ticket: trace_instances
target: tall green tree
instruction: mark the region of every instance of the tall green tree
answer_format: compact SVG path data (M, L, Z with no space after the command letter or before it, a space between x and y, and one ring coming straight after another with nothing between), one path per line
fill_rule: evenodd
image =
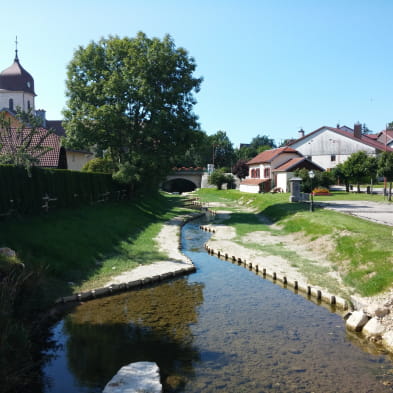
M276 145L273 139L266 135L259 135L259 134L251 140L250 144L241 146L236 152L237 158L244 160L249 160L251 159L261 152L269 149L276 148Z
M202 79L193 77L196 66L195 60L182 48L176 48L173 39L167 35L161 40L157 38L149 38L141 32L134 38L109 37L77 49L68 67L66 84L67 106L64 113L67 135L66 144L71 147L94 147L98 151L105 151L118 166L114 177L126 183L137 185L143 184L157 185L176 163L176 158L184 153L193 141L198 125L196 116L193 112L193 106L196 102L194 96L199 90Z
M233 145L225 131L220 130L215 133L209 136L209 143L211 150L211 155L212 163L218 168L226 167L231 168L235 161L235 153Z
M391 152L383 152L379 155L378 160L378 175L385 178L389 183L389 189L388 198L390 202L392 199L392 193L393 171L393 153Z

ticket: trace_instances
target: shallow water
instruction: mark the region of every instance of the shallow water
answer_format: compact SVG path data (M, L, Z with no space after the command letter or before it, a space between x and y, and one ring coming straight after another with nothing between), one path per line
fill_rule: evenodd
M45 392L52 393L100 392L120 367L131 362L146 360L158 362L166 390L191 393L202 392L260 393L265 392L313 392L317 393L358 392L393 392L393 365L388 355L367 353L370 347L362 347L360 338L346 334L343 320L340 316L266 280L243 267L220 260L205 253L203 245L209 235L198 229L199 222L188 223L183 230L183 244L187 255L195 262L197 273L149 288L92 301L79 306L54 328L55 339L63 347L56 352L57 358L47 365L45 373L52 383Z

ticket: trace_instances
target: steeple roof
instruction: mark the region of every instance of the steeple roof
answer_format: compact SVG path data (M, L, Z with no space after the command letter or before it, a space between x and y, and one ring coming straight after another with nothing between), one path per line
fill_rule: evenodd
M21 91L30 93L36 95L34 91L34 79L21 65L18 58L17 51L16 52L14 62L11 66L7 68L0 73L0 90L2 89L12 91Z

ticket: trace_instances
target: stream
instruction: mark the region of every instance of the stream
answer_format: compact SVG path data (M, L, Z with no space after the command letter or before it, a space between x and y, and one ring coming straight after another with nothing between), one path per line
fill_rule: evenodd
M47 355L51 357L43 371L49 383L44 393L98 393L122 366L135 361L154 361L159 365L165 392L203 393L216 392L246 393L281 392L350 393L393 392L393 367L391 355L384 354L369 345L363 345L361 337L347 332L341 316L267 280L243 267L208 255L203 247L210 234L199 230L200 221L196 220L185 225L182 234L183 252L192 259L197 268L196 273L153 286L87 302L80 305L53 327L53 338L58 348Z

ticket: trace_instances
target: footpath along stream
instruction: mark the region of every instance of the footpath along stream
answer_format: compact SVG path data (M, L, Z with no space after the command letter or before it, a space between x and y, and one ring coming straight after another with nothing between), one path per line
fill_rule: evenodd
M47 365L44 371L51 382L45 393L98 393L122 366L136 361L153 361L159 365L165 392L203 393L216 392L246 393L283 392L350 393L393 392L393 367L391 355L382 353L369 345L363 347L361 337L347 332L342 317L329 308L319 306L302 297L267 280L243 267L208 255L203 247L211 234L199 230L202 221L196 220L185 225L182 231L184 253L192 260L197 269L196 273L146 288L90 301L80 305L53 328L53 337L59 345L57 350L49 355L56 355Z

